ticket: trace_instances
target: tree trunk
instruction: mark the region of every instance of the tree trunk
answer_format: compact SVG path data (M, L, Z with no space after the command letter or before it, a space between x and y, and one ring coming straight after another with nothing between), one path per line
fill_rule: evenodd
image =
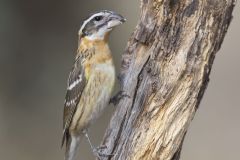
M146 160L156 159L165 160L179 160L184 137L198 107L209 80L209 76L215 55L220 48L232 17L232 12L235 4L235 0L141 0L141 13L139 23L130 39L126 50L122 57L122 65L120 79L122 88L130 97L125 97L121 99L112 118L109 126L106 131L103 143L107 148L103 149L103 153L112 154L114 156L102 159L127 160L137 160L141 159Z

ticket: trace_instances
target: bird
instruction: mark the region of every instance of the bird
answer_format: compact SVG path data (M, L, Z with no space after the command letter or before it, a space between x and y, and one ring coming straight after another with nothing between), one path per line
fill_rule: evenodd
M80 139L85 136L94 152L96 152L96 148L92 144L88 135L88 129L93 122L103 113L110 100L115 81L115 69L110 48L108 44L109 36L110 32L117 26L125 22L126 20L123 16L113 11L103 10L92 14L86 19L83 22L78 33L78 47L73 66L68 78L66 95L65 97L63 119L63 129L62 146L66 143L65 152L65 160L75 160L79 147ZM101 155L97 150L97 156Z

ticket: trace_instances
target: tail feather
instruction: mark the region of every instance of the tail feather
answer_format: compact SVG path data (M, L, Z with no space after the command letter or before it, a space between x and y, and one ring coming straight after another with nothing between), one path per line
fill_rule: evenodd
M65 156L65 160L76 160L77 153L79 148L80 136L68 136L66 139L66 149Z
M65 139L67 139L67 135L68 135L65 129L64 129L62 138L61 147L62 148L65 142Z

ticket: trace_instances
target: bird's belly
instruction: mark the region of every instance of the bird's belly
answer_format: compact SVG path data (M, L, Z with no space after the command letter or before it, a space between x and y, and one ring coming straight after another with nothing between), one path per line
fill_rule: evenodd
M91 73L91 75L89 79L86 87L83 92L73 119L72 123L74 127L75 132L81 132L81 130L85 129L101 115L105 107L108 105L109 101L111 95L115 80L115 72L113 67L111 66L105 65L107 66L101 66L97 68L94 69L94 73Z

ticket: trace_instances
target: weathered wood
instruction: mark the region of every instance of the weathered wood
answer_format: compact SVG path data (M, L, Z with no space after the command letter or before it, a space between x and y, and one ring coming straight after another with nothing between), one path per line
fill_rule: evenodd
M235 4L235 0L183 0L179 1L175 0L141 0L141 13L139 23L130 39L125 52L122 56L121 80L122 90L127 92L131 98L124 97L116 107L116 110L112 118L102 143L108 147L102 152L115 155L104 159L125 160L137 160L141 159L146 160L156 159L167 160L179 160L181 149L184 137L198 107L209 80L209 76L214 58L222 43L232 17L232 12Z

